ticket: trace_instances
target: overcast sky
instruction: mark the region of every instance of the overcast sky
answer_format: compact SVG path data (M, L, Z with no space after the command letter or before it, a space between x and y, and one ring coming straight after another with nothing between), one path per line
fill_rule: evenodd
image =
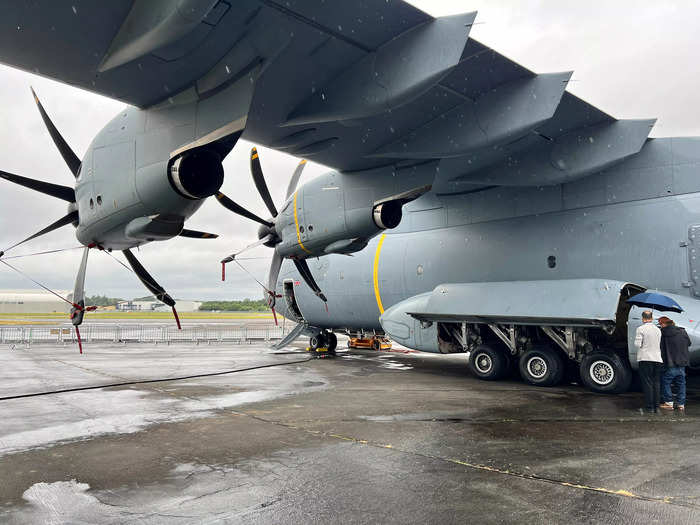
M413 4L436 17L473 10L480 12L470 35L538 73L574 70L568 90L618 118L658 118L652 136L700 135L700 35L696 24L700 17L700 1L607 0L473 0L412 0ZM123 107L122 103L0 65L0 170L70 186L73 178L48 135L30 95L29 86L33 86L61 133L81 157L94 135ZM262 296L258 285L234 266L229 266L226 283L221 283L219 259L255 240L257 226L224 210L210 199L188 223L186 227L219 233L221 238L211 241L179 239L150 244L140 249L140 260L173 297L193 299L235 299ZM66 214L65 203L0 180L0 250ZM90 257L86 282L86 292L128 298L147 294L135 276L104 254L93 252ZM80 258L80 250L51 255L9 261L52 288L71 290ZM240 141L224 163L227 178L221 191L236 194L236 200L258 214L265 214L264 207L251 184L234 184L235 176L250 180L247 155L252 144ZM260 147L263 168L276 202L282 202L284 189L298 159ZM10 255L77 246L72 227L67 227L16 249ZM31 289L33 284L0 265L0 289ZM269 259L245 261L250 270L262 280L266 276ZM324 172L326 168L309 163L300 183ZM269 256L269 250L261 247L251 255Z

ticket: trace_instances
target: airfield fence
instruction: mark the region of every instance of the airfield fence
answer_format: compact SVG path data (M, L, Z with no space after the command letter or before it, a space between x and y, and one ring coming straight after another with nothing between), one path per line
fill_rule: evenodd
M293 328L294 324L288 322L285 331L281 325L267 324L235 325L184 325L180 331L173 325L133 324L85 324L79 327L83 343L99 342L104 343L148 343L159 344L184 343L207 344L222 342L243 344L247 343L275 341L280 339ZM40 343L65 344L77 342L75 331L71 324L51 325L0 326L0 343L29 344Z

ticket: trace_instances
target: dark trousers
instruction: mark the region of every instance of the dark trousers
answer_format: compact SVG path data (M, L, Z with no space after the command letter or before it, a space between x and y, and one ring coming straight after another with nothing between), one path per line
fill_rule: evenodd
M644 395L645 407L648 410L656 410L660 403L660 379L662 363L646 361L639 361L639 371L641 383Z

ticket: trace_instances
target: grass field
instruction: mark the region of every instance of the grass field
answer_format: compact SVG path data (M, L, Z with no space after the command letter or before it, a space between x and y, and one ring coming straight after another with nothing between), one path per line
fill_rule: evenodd
M179 317L186 320L227 319L237 320L258 319L273 319L272 312L178 312ZM163 319L172 319L172 314L170 311L158 312L120 312L116 311L100 312L86 312L86 319L95 320L105 319L114 320L122 319L135 320L142 319L146 320ZM27 319L26 325L31 322L41 322L40 320L68 321L69 317L67 313L0 313L0 324L16 324L17 320Z

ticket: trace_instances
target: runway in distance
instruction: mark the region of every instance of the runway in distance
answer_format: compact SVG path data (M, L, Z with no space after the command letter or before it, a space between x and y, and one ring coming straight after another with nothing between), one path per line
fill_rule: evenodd
M78 182L75 188L48 186L5 173L3 177L73 203L63 223L77 219L77 238L87 247L122 250L146 286L160 297L169 298L128 251L139 244L181 235L207 235L182 229L185 221L211 195L230 211L260 223L258 242L274 250L266 291L270 304L300 324L289 339L306 333L314 346L333 345L334 331L384 333L408 347L428 352L469 352L471 369L483 379L497 379L516 363L524 380L546 387L563 380L565 370L575 363L584 383L597 392L621 392L629 387L636 361L629 337L639 322L639 310L624 299L649 287L668 293L685 309L672 316L691 334L693 362L700 365L700 286L697 254L700 219L698 138L649 138L653 119L617 119L566 91L571 71L535 73L469 37L477 13L434 18L404 2L372 0L348 2L245 0L114 1L109 6L85 4L77 14L69 2L44 0L30 4L13 0L0 6L0 62L121 100L131 105L102 130L81 160L75 157L42 111L47 126ZM271 216L261 218L219 192L224 175L221 163L240 137L334 169L297 188L302 163L291 178L284 203L273 203L256 149L251 154L252 179ZM87 248L77 280L84 278ZM76 283L75 298L82 298L82 284Z

